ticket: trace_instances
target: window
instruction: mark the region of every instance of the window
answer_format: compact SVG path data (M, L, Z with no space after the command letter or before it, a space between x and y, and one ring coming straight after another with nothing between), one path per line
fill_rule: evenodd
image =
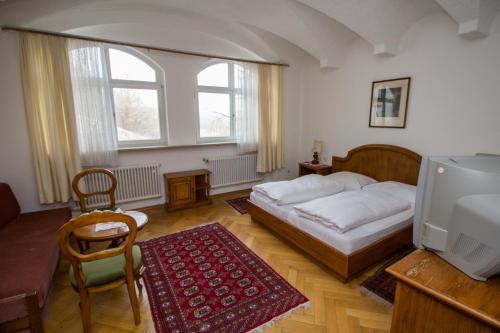
M235 92L238 90L234 83L239 81L237 77L239 65L230 63L217 63L203 69L197 76L197 93L198 115L198 142L210 142L235 141L235 135L234 131L235 125Z
M158 66L136 51L107 47L108 74L110 82L118 143L119 147L136 147L166 144L166 116L165 111L163 75L162 71Z

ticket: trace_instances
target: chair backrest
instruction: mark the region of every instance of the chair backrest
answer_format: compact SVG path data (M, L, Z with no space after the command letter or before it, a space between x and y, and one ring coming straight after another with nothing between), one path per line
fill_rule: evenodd
M59 246L62 252L69 260L73 268L79 288L85 288L85 276L82 270L81 262L88 262L120 255L125 253L126 263L125 268L128 275L133 273L133 260L132 249L137 233L137 225L133 217L125 214L106 211L94 211L94 212L83 214L78 217L71 220L62 226L58 231L58 238ZM104 222L124 222L128 227L129 231L125 241L121 243L118 247L104 250L87 254L82 254L76 251L71 244L70 237L75 229Z
M83 213L87 212L87 204L86 199L93 196L108 195L110 199L110 208L114 209L116 204L115 197L115 193L117 185L117 180L113 173L110 170L102 168L90 168L92 169L87 169L77 174L74 178L72 182L72 186L73 190L77 195L79 199L79 203L81 212ZM87 176L92 176L96 174L99 174L109 178L110 184L110 188L91 192L82 191L80 187L80 180Z

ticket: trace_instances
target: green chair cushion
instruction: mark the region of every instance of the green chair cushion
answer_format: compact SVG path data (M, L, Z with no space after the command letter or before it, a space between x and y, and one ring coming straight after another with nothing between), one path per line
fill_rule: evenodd
M81 267L86 278L86 287L94 287L109 283L125 277L126 274L125 269L125 254L119 255L89 262L83 262ZM141 263L141 251L139 245L134 245L132 249L133 259L134 271L140 267ZM69 276L71 284L75 287L77 287L77 283L72 264L70 265Z

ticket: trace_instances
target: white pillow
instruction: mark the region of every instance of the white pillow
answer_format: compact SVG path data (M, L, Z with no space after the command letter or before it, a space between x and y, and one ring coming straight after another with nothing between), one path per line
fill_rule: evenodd
M304 191L293 191L279 199L275 202L279 205L286 205L294 203L299 203L313 200L319 198L336 194L344 190L343 184L337 182L333 182L330 184L326 184L322 186Z
M376 191L385 192L397 196L401 198L409 201L414 208L417 187L412 185L407 184L395 181L386 181L367 185L362 188L363 190L370 191Z
M344 185L344 191L354 190L358 190L365 186L369 184L377 183L376 179L358 173L346 171L342 171L340 172L336 172L324 177L329 177L335 180L335 181Z
M344 185L331 178L327 178L323 176L314 174L310 174L288 181L270 182L253 186L253 191L270 199L278 205L284 205L312 200L320 197L327 196L343 191Z

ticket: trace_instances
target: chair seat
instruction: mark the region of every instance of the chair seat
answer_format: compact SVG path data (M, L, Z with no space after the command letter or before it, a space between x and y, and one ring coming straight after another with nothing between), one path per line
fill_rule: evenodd
M114 207L109 206L105 207L101 207L93 208L92 211L94 210L105 211L112 211L116 212L116 211L121 208L117 207Z
M82 270L86 278L85 286L88 288L102 285L124 278L126 274L125 269L125 255L121 254L113 257L82 263ZM132 249L134 269L135 272L141 265L141 251L139 245L134 245ZM69 271L69 276L71 284L76 288L78 286L72 264Z

